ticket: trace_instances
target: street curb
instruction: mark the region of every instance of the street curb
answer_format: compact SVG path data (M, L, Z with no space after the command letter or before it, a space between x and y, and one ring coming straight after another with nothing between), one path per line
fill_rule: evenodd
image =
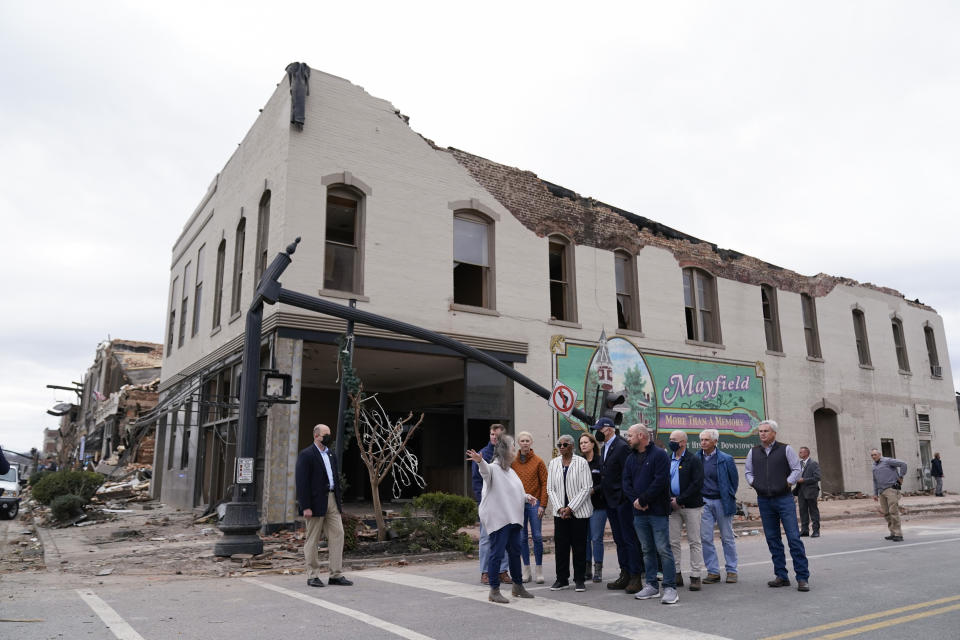
M36 525L35 529L43 547L44 564L48 572L52 570L58 572L62 571L62 557L53 537L48 530Z

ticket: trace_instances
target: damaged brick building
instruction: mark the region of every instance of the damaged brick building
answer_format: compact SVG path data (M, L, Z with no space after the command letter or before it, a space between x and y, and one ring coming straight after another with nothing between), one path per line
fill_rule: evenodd
M748 446L751 426L764 415L781 421L784 441L809 446L824 468L824 487L831 492L870 490L867 449L876 445L912 464L907 490L924 486L921 470L935 449L948 461L960 459L956 407L942 318L931 308L888 289L828 275L805 276L696 238L653 220L580 195L526 172L452 148L440 148L414 131L391 104L338 77L315 71L285 78L188 219L172 251L155 460L155 495L170 503L203 509L225 499L235 471L236 413L244 313L266 264L297 236L304 238L282 280L285 288L334 300L440 332L487 352L545 386L568 374L573 353L582 353L578 393L589 392L589 355L603 332L646 369L650 391L642 402L658 426L684 420L691 434L702 421L699 405L683 412L665 406L661 371L675 365L688 386L720 369L747 373L757 393L723 414L746 420L747 432L730 434ZM354 363L365 384L391 413L422 412L426 419L412 443L429 490L467 493L469 480L462 450L483 444L492 421L533 432L539 454L547 456L557 434L571 427L536 396L489 369L438 346L382 330L357 325ZM261 366L292 374L294 403L260 408L256 469L262 522L268 525L292 522L295 516L293 470L297 451L308 443L314 423L337 424L339 341L346 327L342 320L278 304L265 308ZM343 467L355 499L369 493L355 450L347 449Z

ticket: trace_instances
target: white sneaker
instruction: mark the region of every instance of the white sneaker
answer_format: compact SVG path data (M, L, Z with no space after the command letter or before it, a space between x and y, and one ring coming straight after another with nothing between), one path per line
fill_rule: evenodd
M535 570L535 579L536 583L540 584L544 584L543 570L542 565L536 565Z
M635 594L635 599L641 600L650 599L658 596L660 592L659 588L654 586L650 584L645 584L641 591ZM673 595L677 596L676 595L675 590Z
M678 593L676 589L672 587L665 587L663 595L661 599L661 604L674 604L678 602L679 598Z
M524 565L523 569L522 578L523 583L529 583L532 579L531 574L531 570L530 565Z

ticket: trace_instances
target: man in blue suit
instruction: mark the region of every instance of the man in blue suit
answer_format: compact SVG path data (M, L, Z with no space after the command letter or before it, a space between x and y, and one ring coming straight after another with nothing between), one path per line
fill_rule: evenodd
M612 420L604 417L600 419L594 427L601 445L601 490L607 505L607 514L616 546L620 573L617 579L607 584L607 588L613 590L624 590L632 595L638 592L643 588L642 578L641 551L633 524L633 505L624 492L622 486L624 465L630 452L630 447L619 435Z
M341 515L342 499L338 467L335 455L329 448L332 442L330 428L322 423L313 428L314 442L299 453L295 470L298 513L305 518L306 536L304 552L308 576L307 585L313 587L324 587L319 575L320 567L318 555L318 543L322 532L328 541L329 585L349 586L354 584L342 574L342 556L344 541L344 532Z

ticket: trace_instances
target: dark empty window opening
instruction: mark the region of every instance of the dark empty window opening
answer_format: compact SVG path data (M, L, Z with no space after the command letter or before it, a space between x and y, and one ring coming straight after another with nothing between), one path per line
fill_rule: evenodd
M859 364L863 366L871 366L871 360L864 314L862 310L858 309L854 309L852 314L855 332L855 338Z
M479 216L467 213L454 215L454 256L453 273L454 303L471 306L493 308L491 277L491 231L492 225Z
M343 189L335 189L328 193L326 209L324 287L326 289L359 293L361 289L359 276L360 260L360 198L352 193Z
M899 318L893 318L891 324L899 370L904 371L910 371L909 362L905 342L902 323Z
M618 328L639 331L641 327L638 308L638 292L635 261L632 255L624 251L616 251L615 256L615 269Z
M768 285L761 285L761 293L762 311L764 323L764 329L767 349L776 352L782 352L782 346L779 322L777 294L776 289Z
M702 270L693 268L686 268L683 272L685 315L687 334L687 338L691 340L716 343L720 343L720 332L718 318L716 312L716 293L714 277Z

